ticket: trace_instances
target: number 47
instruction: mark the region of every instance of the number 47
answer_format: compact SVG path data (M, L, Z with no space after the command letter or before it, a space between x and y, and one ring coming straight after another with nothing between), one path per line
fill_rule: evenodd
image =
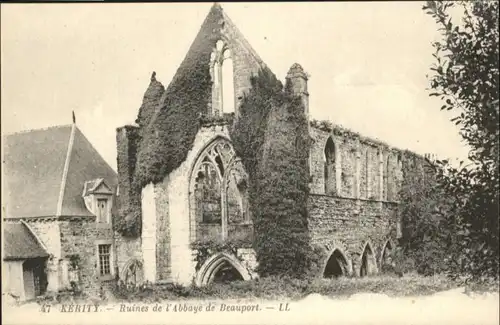
M45 305L42 305L41 310L41 312L47 313L50 312L51 305L47 304L43 304Z

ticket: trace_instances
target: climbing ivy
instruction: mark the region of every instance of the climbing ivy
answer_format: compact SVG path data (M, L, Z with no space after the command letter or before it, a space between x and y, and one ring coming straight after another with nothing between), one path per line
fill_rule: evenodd
M257 255L258 271L261 276L279 275L301 277L307 273L310 265L308 254L311 250L307 222L307 201L309 192L308 183L309 176L308 165L309 141L307 121L301 99L293 95L288 83L284 88L281 82L267 69L263 69L251 81L252 88L245 96L239 111L239 116L231 130L231 136L236 152L240 156L249 176L249 201L252 212L255 236L253 245Z
M190 244L191 249L195 250L197 254L195 258L196 264L195 268L197 272L209 257L221 252L227 252L234 256L238 258L237 250L240 248L248 248L252 247L252 243L250 241L242 239L228 239L224 241L220 240L199 240L195 241Z
M200 31L167 89L163 92L160 85L154 85L153 94L162 93L158 106L152 112L145 112L142 106L139 113L138 120L140 127L134 174L132 178L131 201L130 208L118 218L116 228L122 235L135 236L141 235L141 208L140 197L141 189L148 184L161 182L168 174L178 167L186 158L193 145L195 137L203 122L202 115L208 113L211 97L212 82L209 67L211 54L216 42L220 37L220 27L219 23L223 17L221 11L213 8L204 22Z

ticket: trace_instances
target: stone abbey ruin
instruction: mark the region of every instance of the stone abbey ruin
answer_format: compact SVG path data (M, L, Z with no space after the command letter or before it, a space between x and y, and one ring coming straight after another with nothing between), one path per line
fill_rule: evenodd
M215 3L169 86L165 89L153 73L135 124L117 128L119 191L119 211L115 221L114 249L118 276L125 281L142 281L204 285L218 280L251 279L260 276L258 270L259 256L252 244L259 233L254 218L258 205L252 205L250 189L257 181L247 167L253 165L251 160L244 161L234 144L233 133L246 126L245 133L260 132L255 125L243 123L242 106L258 85L251 79L269 69L237 29L219 5ZM346 276L363 276L380 272L389 261L388 257L401 235L401 223L397 213L399 188L404 177L403 168L405 157L411 156L412 164L421 168L425 161L424 157L391 147L379 141L368 138L330 123L313 121L309 115L307 75L299 64L293 64L286 77L286 91L299 101L300 119L305 118L308 137L305 159L308 171L305 219L306 244L318 251L319 276L327 277ZM274 121L277 137L266 135L257 157L266 158L267 153L272 156L279 146L272 144L296 133L294 129L286 129L292 119L281 119L270 113L267 121ZM284 140L284 150L293 150L303 145ZM247 105L245 116L251 116L252 105ZM289 160L285 155L283 165Z

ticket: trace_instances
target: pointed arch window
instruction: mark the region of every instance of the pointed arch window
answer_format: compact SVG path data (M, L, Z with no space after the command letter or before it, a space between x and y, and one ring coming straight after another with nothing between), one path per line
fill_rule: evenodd
M232 225L251 223L248 200L248 177L239 158L237 158L230 142L224 139L217 139L206 148L199 157L195 165L191 179L191 238L202 237L221 236L225 240ZM203 227L202 223L211 227ZM202 232L207 230L209 233Z
M221 40L218 40L211 58L211 71L213 83L212 96L212 111L214 115L221 115L224 113L233 113L235 110L236 101L235 101L234 78L234 72L232 52L228 45Z
M325 191L325 195L334 195L338 194L337 191L337 152L335 144L331 137L329 137L326 143L324 151L325 157L324 173Z

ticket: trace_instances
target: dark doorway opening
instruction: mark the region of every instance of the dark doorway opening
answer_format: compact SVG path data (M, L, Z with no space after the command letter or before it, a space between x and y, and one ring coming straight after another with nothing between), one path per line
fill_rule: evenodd
M219 268L213 276L213 280L210 282L217 283L227 283L235 281L241 281L245 280L243 278L237 269L233 267L230 263L226 262L224 262Z
M335 250L330 257L325 268L323 276L326 278L336 278L342 276L347 275L347 262L341 253L337 250Z
M25 292L25 296L27 300L33 299L36 297L43 295L46 291L48 282L47 281L47 277L45 271L45 258L33 258L26 260L23 264L23 276Z

